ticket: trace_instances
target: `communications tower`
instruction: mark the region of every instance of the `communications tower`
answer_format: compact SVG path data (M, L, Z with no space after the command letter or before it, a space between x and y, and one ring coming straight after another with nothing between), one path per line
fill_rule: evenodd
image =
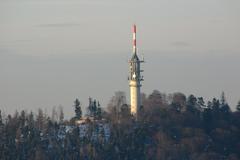
M141 63L145 62L143 61L145 60L140 60L137 54L136 41L136 25L134 24L132 28L133 40L133 53L132 57L129 61L130 73L129 77L130 95L131 114L136 117L137 120L138 118L139 111L141 104L141 96L140 91L141 85L141 81L143 81L143 76L141 76L141 72L143 72L143 70L141 70Z

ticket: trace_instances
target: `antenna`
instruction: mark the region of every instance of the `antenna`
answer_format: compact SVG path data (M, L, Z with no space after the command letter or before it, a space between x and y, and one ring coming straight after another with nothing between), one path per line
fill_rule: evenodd
M142 58L141 62L145 62L144 59L144 55L142 53L141 58Z
M134 24L132 28L133 36L133 53L136 54L137 53L136 42L136 25Z

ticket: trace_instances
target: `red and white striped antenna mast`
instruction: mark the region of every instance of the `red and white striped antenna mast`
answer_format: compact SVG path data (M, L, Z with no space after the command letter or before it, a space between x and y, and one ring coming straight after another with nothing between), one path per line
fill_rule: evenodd
M136 54L137 54L136 41L136 25L134 24L132 28L133 36L133 53Z

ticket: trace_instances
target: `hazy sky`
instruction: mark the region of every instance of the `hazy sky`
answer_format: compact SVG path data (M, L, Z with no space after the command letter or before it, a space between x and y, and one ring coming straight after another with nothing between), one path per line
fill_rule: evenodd
M35 109L40 107L49 108L62 104L67 115L73 114L72 103L77 96L86 107L89 95L96 98L105 106L115 91L121 90L129 93L127 80L128 68L127 60L131 54L131 24L136 23L138 28L137 39L139 53L144 55L147 62L144 66L145 75L142 91L148 94L154 89L169 93L180 91L187 95L191 93L208 98L219 97L224 90L228 101L234 109L240 96L240 0L234 0L118 0L0 0L0 108L8 113L18 109Z

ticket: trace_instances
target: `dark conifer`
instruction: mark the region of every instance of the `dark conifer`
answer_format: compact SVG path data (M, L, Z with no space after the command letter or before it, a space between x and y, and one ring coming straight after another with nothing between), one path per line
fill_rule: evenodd
M240 101L239 101L236 107L236 109L239 113L240 111Z
M99 102L98 101L96 116L97 114L97 119L101 119L102 117L102 110Z
M0 109L0 125L4 124L3 123L1 111Z
M78 119L79 120L82 116L82 112L80 104L80 102L77 98L74 102L75 111L75 115L76 119Z

